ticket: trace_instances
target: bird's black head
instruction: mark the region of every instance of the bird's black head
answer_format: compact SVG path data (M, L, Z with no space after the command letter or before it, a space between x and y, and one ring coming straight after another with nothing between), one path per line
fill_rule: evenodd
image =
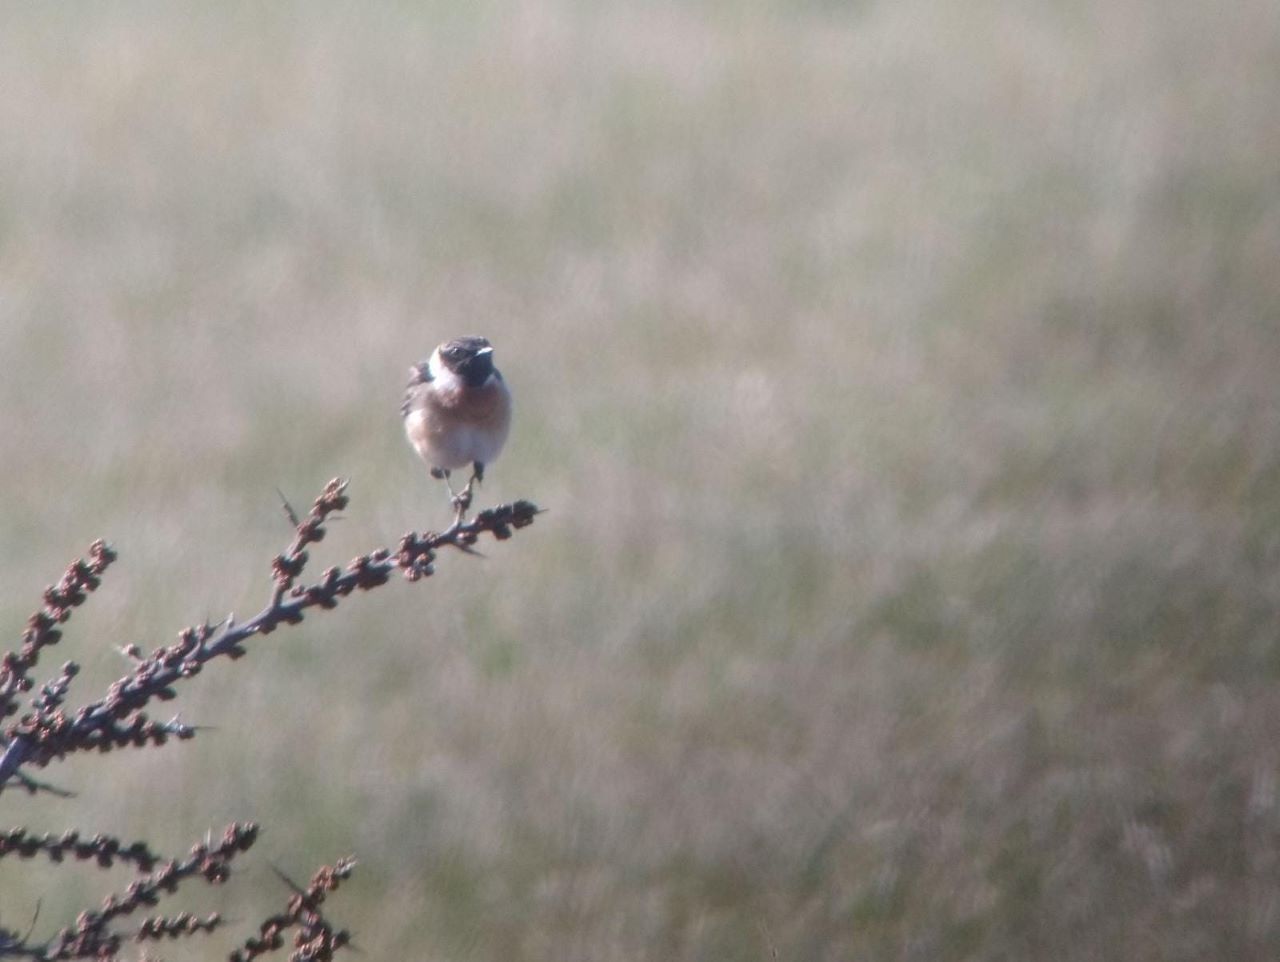
M477 336L467 336L448 341L439 347L440 358L446 367L460 377L468 386L477 387L483 385L495 370L492 347L486 338Z

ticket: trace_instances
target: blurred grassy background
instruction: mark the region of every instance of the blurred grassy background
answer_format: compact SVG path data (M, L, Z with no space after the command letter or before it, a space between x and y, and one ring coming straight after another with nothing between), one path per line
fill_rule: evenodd
M358 598L201 675L178 702L186 720L217 726L187 746L71 762L45 772L77 800L3 798L3 824L112 831L179 852L207 827L254 818L268 829L231 886L192 897L249 925L286 896L269 863L297 875L350 850L363 861L333 909L371 959L506 960L1272 959L1280 932L1280 393L1280 12L1272 0L1244 0L1215 11L1193 0L637 4L531 0L518 4L6 4L0 40L0 622L14 639L44 586L97 535L122 556L55 656L83 663L82 699L120 672L119 643L155 646L194 619L255 611L267 595L268 560L288 539L274 487L303 505L336 473L351 476L353 504L317 558L327 564L447 519L447 505L403 441L396 411L407 366L447 335L487 333L520 402L512 440L482 499L534 498L551 512L482 562L446 556L437 579ZM22 929L39 901L43 930L115 879L0 862L0 923ZM230 933L183 952L172 957L225 957Z

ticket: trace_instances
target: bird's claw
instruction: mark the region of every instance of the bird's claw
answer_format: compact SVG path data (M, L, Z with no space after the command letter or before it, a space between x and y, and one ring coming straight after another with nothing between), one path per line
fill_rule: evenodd
M456 493L451 492L451 503L455 511L455 525L461 525L465 520L466 516L472 505L473 499L473 489L475 480L474 476L461 491Z

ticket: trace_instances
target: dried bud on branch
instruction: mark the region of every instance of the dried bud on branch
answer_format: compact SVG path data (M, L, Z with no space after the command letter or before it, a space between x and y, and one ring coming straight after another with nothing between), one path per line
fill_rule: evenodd
M22 636L22 647L16 652L9 652L0 657L0 719L16 712L15 697L19 692L29 690L31 685L28 673L37 663L41 649L59 641L62 632L56 627L70 619L71 609L81 604L101 583L101 576L117 556L105 542L99 540L90 545L89 558L74 560L57 584L47 587L44 593L44 606L31 615Z
M26 860L41 852L53 862L62 862L67 854L81 861L92 859L101 867L108 868L118 861L134 864L140 871L149 872L159 859L144 842L138 841L126 845L113 836L98 834L85 838L77 831L71 830L57 836L47 833L40 835L29 834L23 827L0 833L0 858L13 853Z
M219 914L215 912L203 920L189 913L182 913L171 918L155 917L144 919L133 937L136 942L166 938L175 939L203 932L210 932L224 923Z

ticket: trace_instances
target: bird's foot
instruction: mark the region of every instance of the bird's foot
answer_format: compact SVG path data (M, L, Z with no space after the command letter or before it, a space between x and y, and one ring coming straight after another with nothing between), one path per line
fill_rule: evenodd
M473 502L473 491L476 484L479 480L478 474L473 473L465 487L459 492L455 492L450 488L452 497L451 502L455 510L455 525L462 524Z
M473 499L471 486L469 485L460 492L452 495L451 499L451 503L457 514L457 518L459 522L464 519L466 514L470 509Z

